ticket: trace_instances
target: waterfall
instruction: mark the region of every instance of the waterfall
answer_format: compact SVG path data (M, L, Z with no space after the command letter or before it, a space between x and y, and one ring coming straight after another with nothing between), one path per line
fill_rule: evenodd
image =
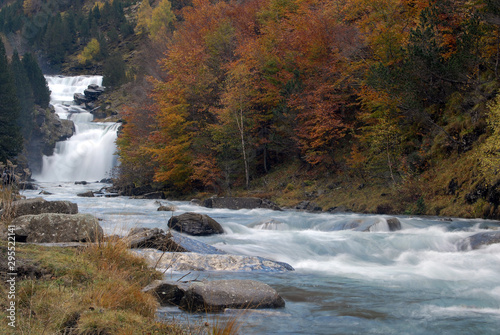
M66 141L57 142L53 156L44 156L41 174L33 177L39 181L95 181L110 177L111 169L116 165L117 160L115 156L117 131L119 124L115 123L108 123L92 122L94 116L86 110L74 104L73 99L74 93L82 93L91 84L102 85L102 76L77 76L73 77L55 76L46 76L51 94L51 103L54 107L56 112L61 119L68 119L73 121L75 125L75 134Z

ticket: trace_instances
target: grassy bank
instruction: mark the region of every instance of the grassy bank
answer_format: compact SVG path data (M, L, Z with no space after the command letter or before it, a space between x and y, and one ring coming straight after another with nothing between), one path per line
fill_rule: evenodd
M14 332L7 325L8 285L1 285L0 301L1 307L0 317L6 334L153 334L185 334L183 329L180 325L155 322L155 314L158 304L154 297L141 291L150 281L163 277L160 273L147 267L146 262L129 251L124 243L118 240L82 248L62 248L20 244L16 244L16 262L18 275L16 281L16 328ZM2 260L6 260L6 243L1 244Z
M478 169L475 150L462 155L454 154L439 161L422 174L398 179L395 185L389 178L383 179L378 176L360 175L359 171L351 171L347 169L342 173L312 172L299 163L289 164L253 181L249 190L238 188L218 196L253 196L267 198L284 207L293 207L302 201L313 201L325 210L335 207L342 207L360 213L422 215L499 219L500 215L495 201L498 200L498 182L492 181L488 183ZM195 195L202 198L211 196L208 192Z

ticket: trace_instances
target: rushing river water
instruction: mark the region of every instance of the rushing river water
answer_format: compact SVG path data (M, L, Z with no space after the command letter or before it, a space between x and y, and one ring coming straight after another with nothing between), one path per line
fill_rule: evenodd
M89 190L98 191L104 184L94 183L79 185L59 179L39 177L39 187L53 194L44 196L48 200L68 200L78 204L80 212L93 214L99 218L106 234L124 235L133 227L166 228L169 217L187 212L207 213L224 227L225 234L197 239L230 253L257 256L289 263L296 271L277 273L255 272L219 272L165 273L168 278L176 279L188 275L182 280L201 279L241 278L260 280L275 288L286 301L286 308L249 312L240 317L242 334L500 334L500 243L476 250L461 251L458 246L463 239L475 233L500 227L497 221L454 219L450 222L428 217L399 217L403 229L392 233L387 229L386 216L351 214L314 214L290 211L210 209L176 201L162 201L176 206L176 212L158 212L156 200L143 200L126 197L110 197L82 198L75 194ZM189 318L196 320L198 316L189 316L172 307L159 309L159 318ZM346 225L356 220L375 225L369 232L342 230ZM37 197L39 191L24 191L27 197ZM73 180L82 180L80 172L74 171ZM106 176L96 176L91 182Z

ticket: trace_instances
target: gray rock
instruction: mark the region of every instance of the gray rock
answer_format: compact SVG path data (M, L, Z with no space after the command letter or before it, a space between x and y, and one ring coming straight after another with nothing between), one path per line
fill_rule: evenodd
M256 256L233 255L223 254L204 254L191 252L189 253L162 253L156 250L150 249L145 249L138 252L141 256L145 258L150 265L165 269L170 269L176 271L241 271L248 272L252 271L275 272L294 271L293 267L286 263L271 260Z
M77 196L84 197L93 197L95 196L93 191L88 191L86 192L78 193Z
M200 214L188 212L180 215L179 216L175 216L169 219L168 224L169 228L171 228L180 232L196 236L202 236L216 234L220 234L224 233L222 226L217 222L208 216Z
M210 208L219 208L236 209L234 210L243 209L251 209L260 208L276 210L281 210L281 208L269 200L251 197L216 197L207 199L203 202L203 206Z
M194 312L217 312L222 311L227 308L244 309L267 308L281 308L285 306L285 302L281 296L272 288L268 285L264 283L252 280L217 280L206 282L193 282L186 291L180 302L180 308Z
M95 217L89 214L67 214L46 213L37 215L26 215L18 217L12 221L12 225L16 226L15 235L16 233L16 240L21 242L46 243L73 242L88 242L96 241L99 237L103 236L103 231Z
M145 292L149 292L156 296L162 305L174 305L178 306L182 309L193 312L220 312L227 308L240 309L273 308L281 308L285 306L285 302L281 296L272 288L268 285L259 281L249 280L217 280L210 281L183 283L173 283L162 281L156 281L144 289Z
M17 217L25 215L34 215L46 213L73 214L78 214L78 208L77 204L66 201L47 201L42 198L33 198L31 199L21 200L13 202L13 213L14 217Z
M388 218L386 219L388 227L390 231L397 231L402 229L401 223L399 220L399 219L392 217L393 218Z
M466 238L458 243L458 248L463 251L470 250L475 250L485 246L497 243L500 243L500 231L493 231L491 232L483 232L475 234Z
M155 192L152 192L136 196L133 197L136 199L165 199L165 195L163 192L159 191Z
M172 211L172 212L176 210L176 207L172 205L160 205L162 206L158 207L157 211Z

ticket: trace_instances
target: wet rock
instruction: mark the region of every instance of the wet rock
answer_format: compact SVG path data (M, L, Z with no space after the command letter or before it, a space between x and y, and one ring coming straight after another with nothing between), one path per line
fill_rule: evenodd
M89 214L64 214L47 213L36 215L26 215L18 217L12 221L12 225L16 226L15 235L16 233L16 241L24 242L43 243L76 242L92 242L103 236L103 231L95 217Z
M172 211L172 212L176 210L176 207L172 205L160 205L162 206L158 207L157 211Z
M19 217L25 215L34 215L46 213L73 214L78 214L78 208L77 204L66 201L47 201L42 198L34 198L32 199L14 201L12 205L13 207L13 213L14 217Z
M209 216L190 212L173 217L168 220L168 227L180 232L196 236L202 236L216 234L220 234L224 233L222 226L217 222L211 218Z
M134 196L135 199L165 199L165 195L163 192L159 191L155 192L153 192L142 194L143 195Z
M215 197L207 199L203 202L203 206L210 208L219 208L236 209L234 210L243 209L251 209L260 208L276 210L281 210L281 208L274 203L266 199L257 198L253 197Z
M259 281L249 280L215 280L217 281L199 282L193 282L184 293L179 305L182 309L194 312L217 312L222 311L227 308L244 309L267 308L281 308L285 306L285 302L281 296L272 288L268 285Z
M483 232L475 234L466 238L458 243L458 248L463 251L470 250L475 250L485 246L493 244L500 243L500 231L493 231L491 232Z
M390 231L397 231L402 229L401 223L398 218L393 217L392 218L388 218L386 219L389 230Z
M249 225L248 226L248 227L259 230L288 230L289 226L286 224L282 222L272 219L271 220L267 220L262 222L253 223Z
M285 302L278 292L265 283L253 280L216 280L214 281L209 281L182 283L176 283L164 281L156 281L144 288L144 292L149 292L158 298L161 305L173 305L178 306L182 309L193 312L220 312L227 308L242 309L271 308L281 308L285 306Z
M93 197L95 196L93 191L88 191L86 192L78 193L77 196L82 197Z

